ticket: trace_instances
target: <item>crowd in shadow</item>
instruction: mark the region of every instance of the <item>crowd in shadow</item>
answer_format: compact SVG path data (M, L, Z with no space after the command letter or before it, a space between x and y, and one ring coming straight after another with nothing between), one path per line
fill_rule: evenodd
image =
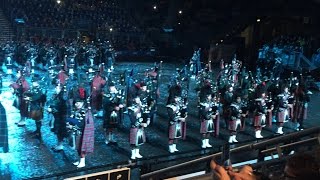
M118 32L141 32L141 29L136 25L133 17L123 6L119 1L113 0L104 0L106 1L96 0L91 1L85 0L71 0L65 1L61 0L58 4L57 1L49 0L36 1L18 0L16 1L6 0L7 9L6 14L11 20L19 19L23 19L26 25L31 27L52 28L63 28L96 27L100 30L110 30Z
M295 57L294 57L296 53L301 53L313 61L317 61L317 57L320 60L317 55L319 53L316 48L317 48L315 44L315 39L311 37L297 36L293 35L287 36L283 35L278 37L277 37L270 42L265 44L260 48L259 52L258 59L262 61L277 61L291 63L288 61L294 61Z

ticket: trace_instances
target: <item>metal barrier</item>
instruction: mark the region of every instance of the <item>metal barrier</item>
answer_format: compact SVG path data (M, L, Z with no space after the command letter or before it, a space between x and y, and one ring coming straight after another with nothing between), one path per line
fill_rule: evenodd
M319 137L314 138L314 137L308 140L302 140L300 143L296 142L290 143L286 145L281 146L277 146L276 149L292 146L318 140L319 143L320 141L319 135L320 131L320 125L319 127L315 127L298 132L296 132L286 135L267 140L261 142L245 145L231 149L230 148L230 153L242 152L244 151L255 150L259 150L261 156L261 154L265 155L265 154L275 150L275 148L267 149L266 151L266 147L270 146L274 146L285 142L295 140L309 136L315 135L315 134ZM220 152L200 158L183 163L165 168L141 175L141 179L151 179L156 176L168 172L186 167L186 166L190 166L195 164L207 162L213 158L216 158L222 155L222 152Z

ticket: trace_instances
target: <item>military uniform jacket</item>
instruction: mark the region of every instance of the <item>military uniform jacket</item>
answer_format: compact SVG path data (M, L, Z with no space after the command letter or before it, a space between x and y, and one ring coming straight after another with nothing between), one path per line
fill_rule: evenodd
M86 110L84 108L80 108L82 109L76 110L71 112L71 114L70 118L67 118L67 123L68 121L71 125L76 126L79 131L83 131L85 124Z
M169 124L173 125L174 124L177 122L180 122L179 118L181 117L180 109L179 105L175 104L170 104L166 106L168 107L167 108L169 119Z
M290 97L284 94L279 94L281 95L278 95L277 103L278 111L282 111L288 108L288 97Z
M229 116L230 114L230 120L236 120L240 118L241 116L242 111L241 108L241 104L237 103L233 103L230 105L229 112L230 110L229 114L230 112Z
M204 103L200 103L200 111L201 119L205 120L209 120L212 119L212 115L216 115L218 112L218 108L217 104L216 104L212 102L202 102Z
M120 105L120 98L122 98L118 96L118 94L113 93L109 93L103 97L103 101L104 119L104 128L107 128L111 126L119 123L119 117L120 119L119 112L114 109Z
M266 104L256 104L255 109L255 115L258 116L264 114L264 116L267 112L267 108Z
M129 112L130 122L131 120L131 126L134 128L138 128L142 127L141 124L143 121L142 114L142 110L140 106L136 104L133 105L128 108Z

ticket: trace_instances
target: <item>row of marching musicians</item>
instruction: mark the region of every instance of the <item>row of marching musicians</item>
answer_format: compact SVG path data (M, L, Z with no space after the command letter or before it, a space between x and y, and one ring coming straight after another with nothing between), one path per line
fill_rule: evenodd
M266 97L266 91L260 91L259 95L253 99L248 99L248 93L233 92L233 86L228 87L224 97L224 102L230 102L229 106L223 105L224 110L221 114L220 100L220 94L213 90L212 86L208 83L203 86L200 91L200 122L201 120L200 132L202 136L202 148L212 147L209 141L211 134L219 135L219 129L220 115L223 115L230 133L229 143L237 142L236 136L239 127L244 128L246 119L251 112L253 120L253 124L256 130L255 138L262 138L261 131L264 126L272 124L272 116L275 116L278 128L277 133L282 134L282 126L288 116L299 121L301 126L305 117L307 98L308 94L302 85L298 86L296 90L296 96L295 106L289 106L288 97L288 88L283 86L282 91L274 98ZM58 144L53 148L56 152L63 150L63 141L67 136L68 128L74 136L73 140L77 148L80 159L74 164L78 167L85 167L85 155L93 151L94 144L94 128L92 111L99 109L98 101L101 100L101 107L104 112L104 126L107 135L106 142L108 144L115 141L113 130L118 127L121 122L121 111L126 104L121 102L121 97L114 83L110 81L100 84L99 86L92 82L92 89L89 95L84 85L79 85L70 92L66 90L64 85L57 84L53 99L49 100L47 111L53 115L54 119L54 125L52 131L57 134ZM152 121L154 102L146 96L147 85L143 82L134 84L129 88L127 106L131 123L129 142L131 146L131 159L142 158L139 148L145 141L145 135L144 130ZM25 126L24 120L28 117L35 120L37 129L35 133L41 140L41 121L43 118L43 110L46 99L44 93L41 93L37 78L34 78L31 91L27 81L21 75L16 82L11 85L15 89L19 102L14 104L20 111L21 119L18 123L18 126ZM182 87L178 84L170 88L167 106L169 123L168 126L168 145L170 153L178 151L177 144L179 139L186 137L186 131L187 105L182 94ZM298 111L290 111L290 107L292 107ZM104 89L104 83L109 87ZM68 112L68 108L73 110Z
M291 76L289 79L269 78L265 76L260 81L258 77L253 77L251 73L247 73L239 70L235 75L237 77L232 79L221 87L223 79L222 75L217 84L211 83L210 77L205 77L200 80L202 82L199 91L199 96L200 118L202 122L201 127L210 127L214 124L214 131L210 128L210 132L215 132L216 137L219 133L219 125L220 117L224 119L226 126L230 133L228 141L230 143L238 142L237 138L237 132L245 129L247 119L255 130L254 136L258 139L263 138L262 132L263 128L267 126L271 128L273 123L277 124L275 134L283 134L283 127L285 122L291 121L293 129L298 131L304 129L304 122L307 117L307 111L311 93L307 88L306 82L302 76L300 78ZM208 143L207 135L204 135L202 148L209 147ZM232 73L230 76L234 76Z
M56 134L58 142L56 146L51 149L56 152L63 151L64 147L64 140L68 138L72 147L77 150L80 160L74 163L78 168L85 166L85 158L88 153L92 153L94 149L94 113L103 110L103 126L106 132L106 144L115 143L114 131L121 124L124 107L127 106L129 117L131 122L130 135L129 141L132 148L132 159L138 158L142 158L139 151L139 145L143 144L145 140L144 128L148 126L152 121L155 108L155 104L154 100L150 98L147 89L147 85L144 81L133 84L128 91L128 99L126 104L124 101L123 94L116 88L116 84L112 81L107 81L99 72L92 80L90 89L88 90L84 83L79 83L71 89L67 89L66 82L65 76L58 76L58 82L55 87L53 98L47 99L46 90L40 86L42 79L39 75L32 75L32 85L30 86L22 71L18 71L18 77L15 83L10 85L14 90L16 97L13 104L16 108L20 110L20 119L16 124L20 127L25 127L27 119L33 119L36 125L36 131L32 133L42 144L41 130L44 112L48 112L50 118L50 123L51 131Z
M16 97L13 104L20 112L20 120L16 124L20 127L25 127L27 119L33 119L36 125L36 130L32 134L43 144L41 129L44 116L44 111L48 112L52 116L51 123L51 130L57 137L58 142L56 146L51 148L56 152L62 151L64 147L63 143L64 139L68 137L69 133L77 133L78 137L74 141L80 160L74 163L78 167L85 167L85 158L86 154L93 152L94 144L94 123L90 105L88 105L85 91L80 87L76 93L72 94L72 98L70 101L66 86L60 83L56 83L53 97L47 100L46 90L40 86L42 79L39 75L34 75L32 78L32 85L30 86L22 71L18 71L18 79L10 85L14 90ZM73 107L68 106L71 100L72 106ZM46 102L48 106L45 110ZM73 111L68 111L71 107Z

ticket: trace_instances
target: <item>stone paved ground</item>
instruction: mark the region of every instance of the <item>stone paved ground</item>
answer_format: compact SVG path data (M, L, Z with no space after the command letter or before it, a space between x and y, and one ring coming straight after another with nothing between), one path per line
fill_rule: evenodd
M0 97L1 102L6 109L7 115L9 138L9 153L2 153L0 148L0 179L38 179L42 178L49 179L61 179L65 177L104 170L112 169L120 165L129 164L130 150L128 142L129 121L126 116L123 127L118 130L117 137L118 145L106 145L104 142L104 134L102 128L102 120L98 118L95 119L95 152L87 156L86 163L86 167L82 169L78 169L71 164L77 159L77 153L69 147L65 141L65 151L58 153L54 152L50 149L56 144L56 138L51 132L49 128L47 114L45 116L42 131L45 141L42 145L35 139L30 136L30 133L35 130L35 126L32 120L28 120L25 127L18 127L13 123L19 120L19 111L12 106L12 103L14 98L8 86L12 82L11 78L7 77L3 79L3 88ZM174 155L169 155L167 144L167 123L165 105L167 94L167 88L170 80L176 67L181 67L174 63L165 63L163 66L163 73L161 78L160 91L160 97L158 107L158 114L154 124L146 129L147 135L147 143L142 146L141 153L144 158L136 163L137 167L144 167L145 163L149 165L149 170L152 170L219 151L221 147L226 141L228 137L228 132L224 129L221 130L221 135L217 138L211 138L213 148L205 151L201 150L200 136L199 131L199 122L197 118L196 97L196 93L192 90L195 84L195 80L191 82L190 87L189 110L187 140L178 142L178 149L181 151ZM309 117L306 123L306 127L320 126L320 93L315 92L312 96L309 111ZM152 63L137 63L129 62L127 63L121 63L115 66L116 72L121 72L126 69L136 68L136 72L141 72L145 69L154 67ZM249 127L243 132L239 133L238 138L241 142L235 146L255 141L253 127ZM267 138L273 138L274 127L271 129L267 128L263 131L263 135ZM293 132L290 123L286 123L284 131L286 133ZM138 179L139 172L133 171L132 179ZM51 90L48 95L52 94Z

